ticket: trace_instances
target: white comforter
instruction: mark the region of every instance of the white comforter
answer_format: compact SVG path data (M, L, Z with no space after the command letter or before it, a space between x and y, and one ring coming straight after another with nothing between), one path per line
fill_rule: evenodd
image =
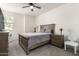
M50 33L22 33L24 34L20 34L25 37L29 37L30 38L28 42L28 47L32 47L30 46L37 44L35 43L39 43L50 39L50 35L49 37Z

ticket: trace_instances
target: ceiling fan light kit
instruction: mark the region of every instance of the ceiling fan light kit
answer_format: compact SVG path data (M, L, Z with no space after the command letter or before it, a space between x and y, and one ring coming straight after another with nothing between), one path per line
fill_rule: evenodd
M41 7L36 5L38 3L28 3L28 6L24 6L21 8L26 8L28 7L32 10L30 11L34 11L34 8L41 9Z
M31 6L30 5L30 9L33 9L35 7Z

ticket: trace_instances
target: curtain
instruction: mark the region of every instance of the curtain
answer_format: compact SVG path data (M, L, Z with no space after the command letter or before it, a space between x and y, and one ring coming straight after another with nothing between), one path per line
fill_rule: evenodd
M1 8L0 9L0 31L4 30L4 18Z

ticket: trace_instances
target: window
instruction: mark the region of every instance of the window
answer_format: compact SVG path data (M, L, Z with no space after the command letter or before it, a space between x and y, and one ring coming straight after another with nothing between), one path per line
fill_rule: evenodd
M5 28L4 26L5 30L11 31L9 30L13 30L14 24L14 17L6 16L4 20L4 24Z

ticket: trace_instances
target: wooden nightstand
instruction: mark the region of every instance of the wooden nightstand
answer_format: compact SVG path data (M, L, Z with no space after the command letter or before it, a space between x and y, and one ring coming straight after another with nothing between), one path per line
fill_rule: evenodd
M64 48L64 35L51 35L50 38L50 42L51 44L62 48L63 46Z

